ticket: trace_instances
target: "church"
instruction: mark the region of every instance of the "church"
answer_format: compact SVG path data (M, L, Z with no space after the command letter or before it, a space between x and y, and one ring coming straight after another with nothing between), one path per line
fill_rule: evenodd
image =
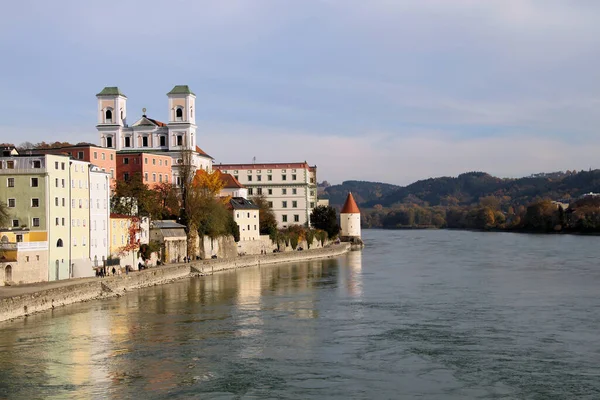
M177 85L167 94L168 102L168 122L164 122L148 117L144 108L143 115L130 126L127 121L127 98L118 87L106 87L96 95L98 107L97 114L97 127L101 147L113 149L120 155L128 154L153 153L157 155L167 155L171 157L172 175L170 181L181 186L180 167L184 162L182 155L186 151L190 151L191 157L191 163L195 169L203 169L207 171L212 171L212 158L197 146L197 128L195 120L195 95L187 85ZM117 164L117 173L121 167ZM123 178L118 175L117 179Z

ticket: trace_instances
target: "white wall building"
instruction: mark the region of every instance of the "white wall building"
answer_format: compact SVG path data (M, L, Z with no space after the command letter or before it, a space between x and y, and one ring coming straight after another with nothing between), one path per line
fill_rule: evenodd
M340 232L339 236L343 239L348 238L361 238L361 220L360 211L351 193L349 193L340 213Z
M94 267L98 267L103 265L103 261L108 258L109 254L110 216L110 173L102 171L102 169L96 166L90 166L90 203L89 201L90 221L89 227L90 233L90 258Z
M219 194L220 197L227 197L225 196L238 197L248 199L248 189L243 186L233 175L229 174L221 173L221 179L224 183L224 187Z
M213 165L213 168L220 170L222 173L231 174L248 190L248 196L263 195L267 200L276 217L279 228L285 228L291 225L304 225L310 222L310 215L317 203L316 166L309 166L306 162L301 163L279 163L257 164L225 164Z
M259 211L259 207L249 200L239 197L230 199L230 206L232 210L234 221L239 225L240 241L249 241L260 240Z
M116 87L106 87L96 95L98 104L97 113L98 122L97 127L100 138L100 147L112 148L120 152L165 152L173 158L172 166L174 183L180 182L179 173L179 167L182 163L181 152L185 150L192 150L192 163L194 168L212 171L212 158L197 146L197 141L195 115L195 95L187 85L177 85L167 94L168 100L168 124L148 117L144 108L144 115L131 125L127 125L127 97Z

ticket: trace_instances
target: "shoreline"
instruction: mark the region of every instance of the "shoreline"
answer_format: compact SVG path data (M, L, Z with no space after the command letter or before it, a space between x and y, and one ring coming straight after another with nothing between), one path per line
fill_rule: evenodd
M238 257L231 259L200 260L181 264L169 265L133 272L127 275L121 275L102 278L95 277L8 287L0 291L0 322L12 320L59 307L81 302L112 297L118 297L131 290L170 283L182 279L197 276L211 275L217 272L232 270L256 266L331 258L342 255L350 251L351 247L348 242L323 248L277 253L271 253L264 255L251 255Z

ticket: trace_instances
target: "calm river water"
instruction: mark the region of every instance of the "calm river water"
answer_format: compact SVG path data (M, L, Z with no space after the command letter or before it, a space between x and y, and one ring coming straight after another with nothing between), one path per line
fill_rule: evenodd
M364 231L367 248L336 259L239 270L132 292L120 298L78 304L0 325L0 398L47 399L188 399L600 399L600 266L597 237L548 236L450 231Z

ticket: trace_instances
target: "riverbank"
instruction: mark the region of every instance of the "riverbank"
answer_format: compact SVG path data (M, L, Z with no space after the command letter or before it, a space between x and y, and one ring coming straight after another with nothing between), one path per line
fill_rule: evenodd
M167 283L192 276L208 275L217 272L249 267L336 257L350 251L350 244L342 243L324 248L290 252L274 253L262 255L244 256L231 259L202 260L181 264L162 266L128 274L102 278L90 278L7 287L0 288L0 321L5 321L52 309L74 303L121 295L135 289Z

